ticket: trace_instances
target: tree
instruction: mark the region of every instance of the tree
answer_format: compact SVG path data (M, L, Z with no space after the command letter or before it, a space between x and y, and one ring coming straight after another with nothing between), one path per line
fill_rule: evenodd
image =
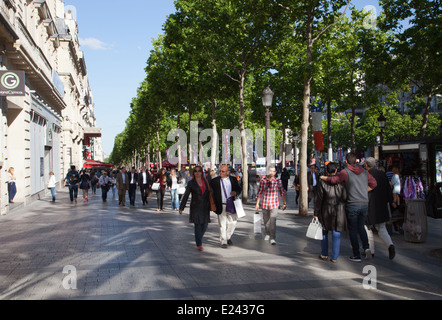
M402 80L408 87L411 83L418 88L416 96L426 98L426 106L423 113L419 136L423 137L427 129L432 98L441 93L442 65L442 56L440 52L440 45L442 42L441 24L442 20L442 8L439 0L413 0L409 1L395 0L383 0L379 2L383 8L385 15L385 19L380 26L384 30L394 30L397 40L391 43L391 55L394 57L392 67L395 71L397 78Z

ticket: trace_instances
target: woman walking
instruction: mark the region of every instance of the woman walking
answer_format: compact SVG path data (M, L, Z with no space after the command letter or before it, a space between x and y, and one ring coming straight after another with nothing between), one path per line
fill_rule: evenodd
M176 170L172 168L171 173L169 178L167 181L167 185L169 189L171 196L171 202L172 210L174 211L178 211L179 209L179 201L178 190L178 186L180 183L180 179L177 177Z
M14 174L14 169L12 166L8 171L8 176L9 180L8 185L9 199L9 203L13 203L13 200L17 192L16 183L16 178Z
M157 196L157 212L163 212L163 203L165 194L165 190L167 185L167 178L164 167L162 168L159 173L156 182L161 184L159 188L156 192Z
M82 170L80 174L80 189L82 189L83 193L83 202L88 202L88 191L90 187L90 177L88 173L84 170Z
M203 170L201 166L196 166L192 172L192 178L188 183L179 208L179 212L181 215L187 203L189 195L192 194L190 206L190 211L189 222L194 224L195 241L198 250L203 251L202 243L204 235L208 227L208 223L210 223L210 199L209 201L210 191L209 186L203 176Z
M336 263L340 252L340 233L346 230L346 220L345 203L347 199L347 194L345 186L342 184L333 185L323 180L319 179L315 203L315 211L314 215L322 225L323 229L323 239L321 242L321 253L319 257L322 260L328 260L328 235L330 230L332 233L332 254L330 260L331 262ZM330 162L327 166L327 174L334 177L337 173L338 165L336 162Z
M49 175L49 177L48 188L51 190L52 200L49 202L54 203L56 199L55 194L56 179L55 178L54 172L50 172Z
M393 175L390 183L393 189L393 202L397 208L400 204L401 182L400 179L400 172L398 167L393 167L392 171Z

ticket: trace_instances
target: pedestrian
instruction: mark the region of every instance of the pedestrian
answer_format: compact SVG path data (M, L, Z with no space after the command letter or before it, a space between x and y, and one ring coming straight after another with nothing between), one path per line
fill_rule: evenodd
M16 182L16 178L14 172L15 169L12 167L10 167L8 171L8 187L9 199L9 203L14 203L13 200L15 198L17 191Z
M90 182L92 194L96 194L97 185L99 181L97 173L96 172L94 168L90 173L89 178L90 176Z
M386 222L390 221L390 216L391 216L389 208L392 202L393 202L391 190L387 175L379 169L376 169L376 160L370 156L365 162L365 167L375 179L377 183L377 187L373 190L369 192L369 201L368 214L366 224L366 229L372 255L375 255L375 246L372 229L375 228L378 232L379 236L388 249L390 261L395 258L395 247L386 227Z
M56 185L56 181L55 177L54 172L51 171L49 174L48 189L50 189L52 198L53 199L49 202L54 203L56 201L55 190Z
M90 177L86 170L82 170L80 174L80 188L83 192L83 202L88 202L88 192L91 186L90 185L91 178Z
M240 194L241 190L237 179L229 175L229 170L227 165L222 165L219 172L219 176L213 179L210 184L213 191L213 197L216 207L216 213L218 216L218 222L221 248L226 248L233 243L231 239L236 227L238 218L236 213L226 211L226 202L229 197L234 197Z
M187 184L189 179L189 175L186 169L186 167L187 166L183 165L181 166L181 170L177 172L177 175L181 182L180 188L185 188ZM181 201L181 200L183 193L178 192L179 194L179 201Z
M293 185L294 189L295 187L296 195L296 199L295 197L296 204L298 204L298 200L300 195L300 186L299 175L297 174L296 173L294 178Z
M110 188L112 191L112 199L115 199L117 187L116 189L116 173L114 170L109 178L110 184Z
M308 202L309 204L314 197L316 193L319 176L317 172L317 168L315 163L313 163L309 165L310 170L307 174L308 188Z
M203 251L203 247L202 244L204 235L210 222L210 187L203 177L203 170L201 166L196 166L192 171L192 178L188 183L180 204L179 211L180 215L183 213L190 194L192 195L191 198L190 209L189 222L194 224L194 231L196 246L199 251Z
M166 187L167 185L167 177L165 168L161 168L156 180L156 182L160 184L160 186L158 190L156 190L157 198L157 212L163 212L163 205Z
M393 196L393 202L396 207L398 207L400 204L401 183L400 178L400 172L398 167L396 165L392 170L393 175L392 176L390 184L391 182L391 184Z
M150 186L151 188L152 180L150 174L146 167L143 167L140 172L138 176L138 184L140 188L141 197L143 205L144 205L148 204L147 197L148 199L149 192Z
M248 199L257 201L256 200L256 196L258 187L257 180L257 174L256 167L255 163L252 163L252 165L249 169L247 173L248 173Z
M126 168L122 167L116 178L116 184L118 192L119 201L119 205L125 206L125 201L126 191L128 190L129 186L129 178L126 172Z
M340 253L341 233L345 231L347 226L346 219L345 204L347 200L347 193L345 187L342 183L334 185L328 182L319 179L314 208L314 216L318 219L322 226L323 230L323 238L321 242L321 253L319 257L322 260L329 260L329 233L332 232L332 253L330 259L331 262L336 263ZM326 168L328 176L336 176L338 168L338 163L334 162L329 162Z
M285 166L281 174L281 178L280 178L282 182L283 187L286 193L287 193L288 187L288 183L290 179L290 175Z
M98 183L98 184L101 188L102 194L102 201L105 202L107 201L107 194L111 185L111 182L107 172L105 170L104 172L100 177Z
M68 172L66 176L64 186L68 185L69 186L69 190L70 200L72 204L75 200L75 203L77 203L78 188L80 181L80 175L78 171L76 169L75 165L71 165L70 171Z
M257 199L255 208L258 212L261 204L262 208L263 218L266 233L265 242L270 240L270 244L276 245L276 221L280 204L279 200L279 196L281 196L283 201L283 210L286 210L286 195L280 179L276 177L276 168L272 166L268 170L267 175L260 182L258 189Z
M173 211L178 211L179 209L178 185L180 184L180 181L178 177L175 169L172 169L169 177L167 180L167 184L171 197L171 206Z
M368 205L369 203L368 192L374 189L377 185L376 181L367 170L356 164L357 158L354 152L349 152L346 157L347 168L340 171L338 175L329 177L322 176L321 179L329 182L333 184L345 183L347 194L346 212L350 238L353 254L349 259L354 262L362 262L359 250L359 246L358 235L361 239L363 249L367 260L372 258L365 227L365 223L368 212Z
M138 182L138 174L136 171L135 167L132 167L131 170L132 171L128 174L129 178L129 196L130 204L131 206L135 206L136 191Z

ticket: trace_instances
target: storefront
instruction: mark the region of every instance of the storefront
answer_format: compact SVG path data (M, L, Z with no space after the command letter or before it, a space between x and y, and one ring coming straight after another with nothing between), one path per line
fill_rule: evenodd
M379 160L381 165L387 170L395 166L399 167L402 178L411 177L420 177L426 195L434 188L436 183L442 182L442 136L419 139L383 144L380 148Z

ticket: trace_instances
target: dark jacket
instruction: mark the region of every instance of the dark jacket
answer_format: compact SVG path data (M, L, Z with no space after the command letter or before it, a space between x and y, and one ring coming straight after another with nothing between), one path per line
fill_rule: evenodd
M388 208L392 201L392 194L388 178L385 172L379 170L375 168L371 168L369 172L377 182L377 187L369 192L369 203L368 214L366 224L371 225L382 223L390 220L390 214Z
M213 192L213 196L215 204L216 204L216 212L214 212L218 215L222 213L222 192L224 192L221 183L221 177L219 176L212 179L210 184ZM237 195L241 193L241 187L240 187L237 179L231 176L229 176L231 185L232 187L232 191L235 191ZM230 197L230 193L226 196Z
M345 203L347 199L347 192L345 186L342 184L332 184L319 179L317 188L317 192L315 200L315 211L314 215L317 216L322 225L325 230L330 231L335 230L333 231L341 232L345 231L347 226L346 221Z
M144 172L146 173L146 183L147 181L146 185L152 185L152 181L150 173L148 171ZM138 184L139 186L143 186L143 174L141 171L138 175Z
M189 195L191 194L190 212L189 223L202 224L210 223L210 210L209 189L210 187L204 178L202 182L206 185L206 189L203 195L200 187L196 181L192 179L189 182L186 187L186 190L182 198L179 209L181 211L183 211L187 203Z

